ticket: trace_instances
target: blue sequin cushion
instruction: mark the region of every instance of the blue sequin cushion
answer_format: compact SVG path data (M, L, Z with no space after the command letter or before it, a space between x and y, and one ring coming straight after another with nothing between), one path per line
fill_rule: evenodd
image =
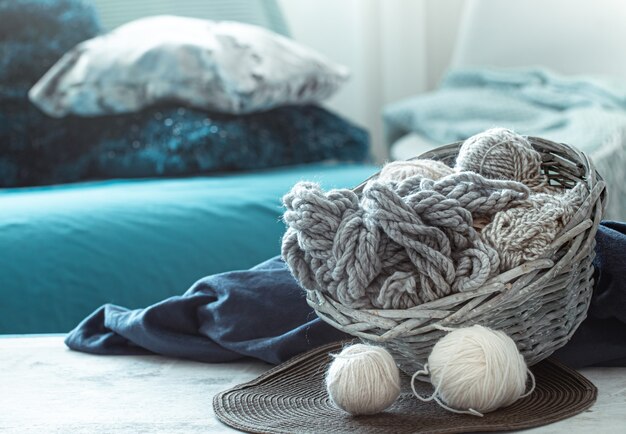
M50 142L22 155L19 172L5 172L2 180L3 186L36 185L72 182L91 179L189 176L241 170L247 170L330 160L338 161L361 162L369 160L369 137L365 130L322 108L312 105L282 107L268 111L245 115L229 115L206 112L188 108L156 107L135 114L92 118L69 117L51 122Z

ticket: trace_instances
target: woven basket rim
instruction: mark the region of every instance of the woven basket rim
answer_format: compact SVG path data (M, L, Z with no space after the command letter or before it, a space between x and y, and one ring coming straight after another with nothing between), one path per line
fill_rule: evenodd
M588 248L593 240L586 240L584 246L581 234L586 232L594 234L605 205L602 201L605 197L606 184L586 154L569 145L533 136L526 136L534 148L540 152L544 163L553 161L558 164L584 173L576 182L583 181L586 187L585 198L582 205L552 243L549 253L546 257L526 262L521 265L492 277L480 288L470 291L452 294L406 309L353 308L342 304L327 294L318 289L306 289L308 303L322 320L339 329L365 339L380 342L397 339L403 335L397 333L398 321L407 323L418 322L420 318L430 318L434 323L424 327L425 333L429 330L436 330L438 324L448 323L461 317L456 314L463 313L465 306L451 313L443 308L450 302L471 304L472 300L497 293L504 294L511 289L511 282L524 279L525 275L536 276L538 270L542 273L539 279L546 277L545 281L550 281L547 277L556 274L555 266L562 268L567 255L559 261L555 261L555 253L568 243L578 243L577 248ZM367 315L367 320L382 330L396 328L396 334L382 333L375 335L350 328L350 322L341 324L325 312L320 312L320 307L339 313L335 317L354 317L354 315ZM428 158L433 159L453 153L464 143L460 141L441 146L405 161ZM379 171L352 189L355 193L360 194L367 183L380 175ZM531 277L530 282L539 284ZM410 323L405 330L411 331ZM600 201L601 207L594 206Z

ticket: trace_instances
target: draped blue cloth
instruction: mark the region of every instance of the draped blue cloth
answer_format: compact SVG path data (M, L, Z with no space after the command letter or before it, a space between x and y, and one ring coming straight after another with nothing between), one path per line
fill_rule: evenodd
M109 304L102 306L69 333L65 342L71 349L97 354L157 354L188 358L205 362L224 362L246 357L251 357L276 364L315 347L343 339L346 335L320 320L306 302L304 293L280 257L275 257L249 270L224 273L207 277L199 281L181 296L172 297L144 309L131 310ZM604 222L597 233L595 288L588 317L579 328L569 343L555 354L560 360L573 367L596 365L626 366L626 253L626 223Z
M151 353L188 358L205 362L227 362L249 356L274 364L280 363L296 355L321 345L343 339L346 335L321 321L307 304L304 292L292 276L286 265L278 256L245 271L237 271L214 275L200 280L181 296L170 297L145 309L131 310L111 304L104 305L79 324L67 337L65 342L71 349L98 354L147 354Z
M626 223L606 221L601 224L596 237L596 257L594 261L595 273L594 279L596 283L587 317L575 333L569 343L555 353L556 357L573 367L579 367L595 365L600 366L626 366Z

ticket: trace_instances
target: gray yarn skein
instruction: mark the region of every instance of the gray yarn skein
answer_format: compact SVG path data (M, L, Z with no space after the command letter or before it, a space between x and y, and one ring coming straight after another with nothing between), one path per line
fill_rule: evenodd
M477 134L465 140L458 153L456 165L456 171L471 171L482 175L490 179L507 179L522 182L534 191L544 191L548 186L548 181L541 169L541 155L535 151L527 138L505 128L493 128Z
M557 237L560 231L565 227L577 210L583 203L588 191L585 185L579 181L572 189L564 191L558 194L547 194L543 193L531 194L527 200L521 201L509 209L505 209L493 216L492 221L484 227L481 233L481 238L498 252L501 259L501 270L508 270L529 261L544 257L549 253L552 243Z
M491 180L469 171L450 175L436 181L417 175L398 182L369 182L360 199L352 190L341 189L324 192L316 183L298 182L283 199L286 210L283 217L288 229L283 238L282 255L294 275L305 289L324 291L342 304L356 308L406 309L457 292L473 290L479 287L499 270L499 257L494 248L484 243L472 225L474 216L489 216L529 196L529 188L516 181Z

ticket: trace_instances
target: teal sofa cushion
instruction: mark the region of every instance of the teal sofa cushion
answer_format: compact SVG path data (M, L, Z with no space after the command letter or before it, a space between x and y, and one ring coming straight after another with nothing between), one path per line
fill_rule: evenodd
M354 186L377 170L373 165L332 165L317 164L228 176L161 180L120 180L57 186L0 190L0 333L35 333L68 331L93 310L104 303L114 303L133 308L143 307L173 295L181 294L197 280L206 275L237 269L244 269L280 253L280 239L283 232L281 197L299 180L319 181L325 188Z

